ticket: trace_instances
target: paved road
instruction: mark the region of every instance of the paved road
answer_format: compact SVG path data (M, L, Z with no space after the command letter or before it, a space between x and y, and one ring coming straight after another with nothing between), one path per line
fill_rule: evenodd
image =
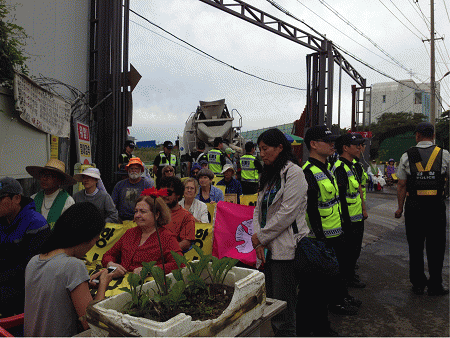
M404 218L396 220L393 215L397 207L396 197L394 188L385 188L384 192L368 193L368 211L369 217L366 223L366 229L364 239L364 246L359 262L360 267L358 271L360 277L368 286L364 289L350 289L350 293L364 302L357 316L338 316L330 313L330 320L334 329L342 336L364 337L379 336L449 336L449 297L431 297L427 295L417 296L412 293L408 275L408 249L404 227ZM447 230L447 248L443 274L444 284L447 288L449 283L448 227Z

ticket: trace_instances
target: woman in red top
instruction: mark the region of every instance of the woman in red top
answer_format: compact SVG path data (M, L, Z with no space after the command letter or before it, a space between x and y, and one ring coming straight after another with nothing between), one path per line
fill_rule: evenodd
M132 272L139 274L142 268L142 262L147 262L156 261L158 266L163 268L159 245L156 230L157 232L153 210L156 202L156 220L162 244L166 274L178 268L176 263L171 253L171 249L181 255L182 255L176 236L170 231L165 229L164 225L170 222L171 213L165 202L159 197L155 198L148 196L140 196L136 202L134 220L138 226L128 230L125 233L113 247L104 254L102 261L103 266L109 267L112 266L117 267L114 273L114 277L117 278L124 275L128 272Z

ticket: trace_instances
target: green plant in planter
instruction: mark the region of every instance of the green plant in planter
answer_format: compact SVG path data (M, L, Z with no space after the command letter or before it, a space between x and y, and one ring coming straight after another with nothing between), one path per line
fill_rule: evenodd
M206 291L210 296L210 285L205 282L209 277L212 284L222 284L227 274L238 261L238 260L226 257L219 259L211 255L205 255L201 249L194 245L194 248L200 256L200 260L193 262L188 262L185 257L172 251L172 255L177 263L179 269L171 271L176 281L172 284L172 280L165 277L163 270L159 267L155 266L156 262L143 263L143 267L139 275L132 273L128 276L128 280L130 288L125 287L120 290L130 293L132 298L130 302L126 304L124 312L134 316L143 317L157 317L161 320L167 320L173 316L176 312L191 306L191 297ZM156 287L153 291L153 296L150 296L148 291L143 291L142 287L146 278L149 274L154 278ZM188 268L188 274L184 277L182 271L183 264ZM206 269L208 275L204 280L201 276ZM204 311L211 311L208 306L204 306ZM209 266L211 261L211 271Z

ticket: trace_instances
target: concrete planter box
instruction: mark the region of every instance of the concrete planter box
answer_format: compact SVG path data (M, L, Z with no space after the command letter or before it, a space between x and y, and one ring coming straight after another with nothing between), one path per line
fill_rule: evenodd
M255 320L263 316L263 306L266 302L265 283L264 274L256 270L234 267L228 274L224 282L225 285L234 286L234 293L230 304L217 319L202 321L195 321L188 315L181 313L165 322L159 322L143 318L134 317L120 312L126 303L131 300L131 295L125 292L102 301L94 305L102 318L106 318L130 336L235 336L244 330ZM108 331L99 328L98 324L94 325L96 321L88 314L88 321L92 331L92 336L108 336ZM155 282L151 281L143 285L144 290L156 288ZM174 280L173 276L169 273L168 277Z

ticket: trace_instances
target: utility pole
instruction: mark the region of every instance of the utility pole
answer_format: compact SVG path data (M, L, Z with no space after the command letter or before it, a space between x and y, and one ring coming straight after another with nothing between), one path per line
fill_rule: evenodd
M431 73L430 78L431 93L430 112L430 123L435 127L435 115L436 109L435 104L436 100L435 83L435 40L434 17L434 0L430 0L431 14L431 53L430 51L431 59L431 65L430 69Z

